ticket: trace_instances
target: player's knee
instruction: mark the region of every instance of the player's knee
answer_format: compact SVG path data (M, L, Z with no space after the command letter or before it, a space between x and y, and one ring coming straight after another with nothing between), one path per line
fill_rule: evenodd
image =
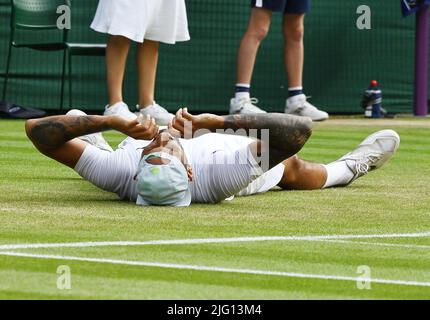
M286 190L290 190L295 183L297 182L300 172L302 169L303 165L303 161L299 159L298 155L294 155L283 162L285 168L283 176L278 186Z
M295 155L291 157L287 160L286 160L288 164L288 166L294 168L294 169L298 169L301 163L301 161L297 155Z

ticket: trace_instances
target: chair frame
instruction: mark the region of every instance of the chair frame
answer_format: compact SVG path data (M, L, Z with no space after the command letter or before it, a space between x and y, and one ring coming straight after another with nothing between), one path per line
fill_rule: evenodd
M26 48L41 51L63 51L63 57L61 77L60 104L60 111L63 111L64 107L64 102L66 74L66 68L68 63L68 75L67 75L69 95L69 108L73 107L72 94L72 52L71 47L68 41L69 30L64 29L61 43L28 44L19 44L15 42L15 37L16 29L37 30L52 30L57 29L57 26L45 26L41 27L29 25L20 25L16 23L14 0L11 0L12 10L10 26L10 30L9 45L7 57L5 77L3 87L2 100L5 101L7 92L8 81L10 76L10 71L12 56L12 48ZM89 48L95 50L89 54L82 54L89 56L93 55L100 56L105 55L106 45Z

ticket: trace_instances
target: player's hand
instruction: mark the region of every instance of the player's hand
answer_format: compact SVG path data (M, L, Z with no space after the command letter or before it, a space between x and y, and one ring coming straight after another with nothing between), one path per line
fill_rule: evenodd
M140 115L137 119L129 120L119 116L114 116L112 122L112 128L129 136L135 139L144 140L152 140L158 135L159 129L156 124L155 119L150 117L149 115L147 116Z
M216 128L216 124L219 119L216 115L209 114L193 115L189 113L187 108L181 108L176 113L175 117L169 125L169 130L173 136L175 134L185 138L190 138L194 137L197 131L204 129L212 130Z

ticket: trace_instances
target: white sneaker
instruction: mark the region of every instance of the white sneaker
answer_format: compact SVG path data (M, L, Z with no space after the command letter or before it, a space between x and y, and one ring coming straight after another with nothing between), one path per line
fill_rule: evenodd
M304 94L300 94L289 98L286 100L286 104L285 113L294 115L310 117L314 121L322 121L328 119L329 117L328 113L320 110L308 102Z
M104 138L102 134L103 133L93 133L95 134L91 134L79 137L79 139L84 141L102 150L108 151L109 152L113 152L113 150L111 147ZM66 113L68 114L65 115L72 116L83 116L87 115L86 113L80 110L76 109L73 109Z
M140 105L136 107L141 110L139 112L142 116L150 115L153 119L154 118L158 126L165 126L169 124L174 117L174 115L170 113L164 108L159 105L154 101L153 104L146 107L140 109Z
M385 164L396 152L400 145L400 137L394 130L382 130L371 135L364 140L356 149L342 157L336 162L345 161L348 167L354 175L352 179L347 184L347 185L371 171L379 168Z
M130 120L133 120L137 118L137 116L129 110L128 105L123 102L119 102L111 106L106 106L104 113L105 116L114 115L122 116L123 117Z
M257 98L242 98L238 99L236 98L232 98L230 104L230 114L256 114L267 113L267 112L259 108L255 105L255 104L259 103Z

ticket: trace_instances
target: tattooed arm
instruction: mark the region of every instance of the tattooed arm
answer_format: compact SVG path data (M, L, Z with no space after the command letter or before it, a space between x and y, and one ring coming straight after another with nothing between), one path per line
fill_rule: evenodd
M39 151L48 156L58 161L71 167L75 166L85 148L86 143L80 140L74 138L85 135L112 129L123 133L137 139L152 139L159 132L154 120L150 118L146 118L142 124L135 120L129 120L116 116L55 116L39 119L31 120L27 121L25 127L27 135Z
M245 130L246 133L252 135L253 131L257 131L260 135L266 132L268 136L268 140L261 138L251 146L255 155L259 156L268 152L269 154L270 168L276 165L299 152L311 135L312 131L312 122L310 118L293 116L284 114L243 114L223 116L218 116L210 114L204 114L196 116L189 114L187 109L180 109L172 123L171 127L177 130L182 134L187 134L186 129L194 134L202 130L222 133L223 130L232 129L224 133L232 134L239 129Z

